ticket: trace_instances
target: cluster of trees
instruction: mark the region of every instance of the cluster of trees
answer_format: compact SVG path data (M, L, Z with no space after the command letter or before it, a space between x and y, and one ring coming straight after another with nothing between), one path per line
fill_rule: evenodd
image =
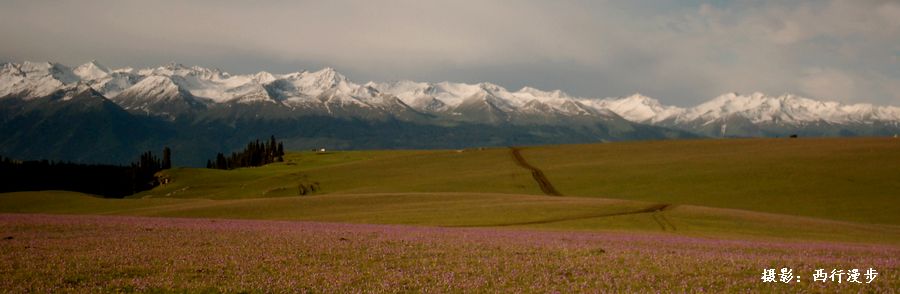
M222 169L232 169L246 167L254 167L276 162L282 162L284 154L283 142L276 141L275 137L271 136L269 142L260 142L258 139L249 143L241 152L233 152L230 156L226 157L223 153L218 153L215 160L207 160L207 168Z
M119 165L84 164L67 162L43 160L29 161L20 161L0 156L0 178L4 178L4 184L0 186L0 192L55 190L66 190L98 195L109 198L121 198L142 191L151 189L160 184L155 174L161 170L171 168L171 151L167 146L163 152L163 159L149 152L142 153L138 161L125 166Z
M143 170L149 171L153 170L153 172L165 169L171 169L171 151L167 146L163 150L163 155L162 159L158 158L149 151L142 153L138 161L133 163L132 162L132 167L137 167Z

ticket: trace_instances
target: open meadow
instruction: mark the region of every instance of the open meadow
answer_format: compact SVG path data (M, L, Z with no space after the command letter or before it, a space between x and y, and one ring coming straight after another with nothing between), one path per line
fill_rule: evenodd
M80 193L57 191L0 193L0 274L5 277L0 288L10 292L73 290L79 292L156 291L395 292L696 292L896 292L900 283L900 140L889 138L852 139L742 139L658 141L432 151L353 151L288 153L283 163L232 170L177 168L160 172L168 183L125 199L104 199ZM763 270L792 268L790 282L762 282ZM879 273L870 283L847 282L851 268ZM840 280L813 281L816 269L841 271Z
M895 246L804 242L725 240L656 233L580 233L486 228L455 229L430 227L270 221L129 217L24 215L0 215L5 234L16 236L0 245L1 288L11 292L55 292L76 290L86 292L206 291L325 292L534 292L679 292L692 291L725 292L798 292L802 291L889 292L899 288L900 249ZM819 268L850 270L861 265L878 269L880 275L869 285L863 277L859 283L811 282L813 270ZM762 284L759 278L763 268L791 267L801 282Z

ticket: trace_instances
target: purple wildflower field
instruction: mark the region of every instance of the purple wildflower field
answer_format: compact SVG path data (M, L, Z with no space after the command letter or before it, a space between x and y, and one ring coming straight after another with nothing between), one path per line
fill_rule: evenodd
M895 246L793 241L711 239L662 233L593 233L481 228L473 229L277 221L11 214L0 214L0 292L144 292L148 291L281 292L611 292L894 292L900 289L900 248ZM871 267L880 273L872 283L812 282L814 269L867 269ZM801 282L762 283L761 274L764 269L791 267Z

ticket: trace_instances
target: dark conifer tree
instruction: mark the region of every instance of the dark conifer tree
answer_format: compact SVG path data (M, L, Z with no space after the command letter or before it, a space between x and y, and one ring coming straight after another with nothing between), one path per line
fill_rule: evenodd
M171 164L171 151L169 147L165 147L163 150L163 156L161 169L170 169L172 165Z
M278 163L279 162L283 162L284 160L283 158L284 154L284 150L283 143L281 142L279 142L277 146L276 154Z
M222 153L218 153L216 159L216 168L219 169L228 169L228 166L227 161L223 154Z

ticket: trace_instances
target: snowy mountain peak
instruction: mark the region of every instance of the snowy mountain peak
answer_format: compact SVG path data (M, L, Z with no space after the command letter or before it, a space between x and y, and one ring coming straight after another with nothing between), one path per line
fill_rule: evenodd
M76 75L82 80L98 80L106 77L113 71L107 67L100 64L95 60L93 60L75 68L72 72Z
M507 90L495 84L484 82L478 84L479 87L484 91L491 93L496 93L498 92L505 91Z
M529 86L525 86L515 93L520 94L528 94L532 96L539 97L564 98L569 97L566 93L561 90L547 91L540 90Z
M314 78L317 84L324 87L330 87L335 86L342 82L346 82L347 78L343 75L338 72L333 68L327 67L315 72L309 73L310 76Z
M43 71L45 72L50 70L54 65L54 63L48 62L41 62L25 61L19 65L20 69L27 72L38 72Z
M349 96L358 91L360 86L351 82L343 75L332 68L325 68L315 72L306 72L294 73L278 76L277 80L270 84L279 84L279 95L288 98L296 98L304 100L325 94L332 95L345 95Z
M683 110L677 107L663 105L657 100L637 93L630 96L619 98L609 98L597 101L592 101L595 108L608 109L629 120L639 122L648 122L655 123L669 118L682 112Z
M620 99L624 102L633 104L638 105L643 105L652 108L657 109L661 109L665 107L656 99L643 95L639 93L634 94Z
M41 77L50 77L64 84L75 83L81 79L73 73L71 69L59 63L47 62L32 62L26 61L19 67L26 75L38 78Z
M217 68L212 68L212 69L199 66L191 66L188 75L195 75L201 77L205 79L222 79L227 78L231 76L230 74L221 70Z
M0 97L9 96L17 96L27 99L42 97L52 94L59 90L68 84L72 84L80 81L80 77L76 76L71 69L59 63L41 62L33 62L27 61L20 64L6 64L0 72Z
M154 68L143 69L138 72L139 75L149 76L150 75L177 76L187 77L188 76L196 76L206 78L206 79L219 78L223 76L227 76L227 74L217 69L211 69L199 66L191 66L189 67L176 62L172 62L168 64Z
M19 64L13 63L3 63L0 67L0 76L5 77L10 77L14 76L23 77L25 76L25 73L21 71L20 66Z
M267 84L272 82L276 80L277 78L272 74L268 72L264 71L261 71L253 75L253 80L258 83L263 84Z
M145 78L116 96L116 99L127 98L131 99L144 97L151 98L155 100L165 100L179 97L183 95L186 91L180 88L170 77L159 75L154 75Z

